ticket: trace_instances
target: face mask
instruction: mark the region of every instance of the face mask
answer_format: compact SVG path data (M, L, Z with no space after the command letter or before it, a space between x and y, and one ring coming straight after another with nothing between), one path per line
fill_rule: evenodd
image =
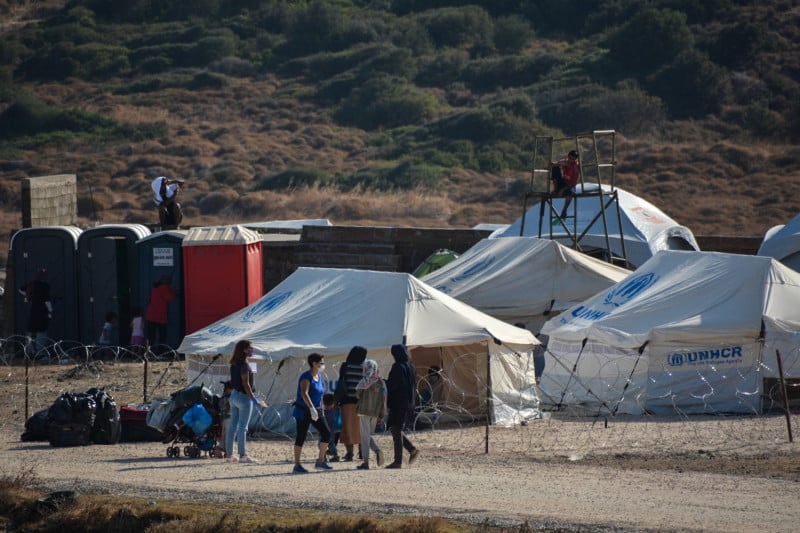
M325 369L325 365L324 363L320 365L319 369L320 371L324 371Z

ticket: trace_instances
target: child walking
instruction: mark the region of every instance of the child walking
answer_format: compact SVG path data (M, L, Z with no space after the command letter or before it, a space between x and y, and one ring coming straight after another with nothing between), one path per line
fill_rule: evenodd
M145 340L145 324L142 307L138 305L133 307L132 312L133 317L130 324L131 334L130 344L137 355L141 355L144 350Z
M382 466L384 461L384 455L371 435L375 428L377 423L385 417L387 410L387 387L385 382L379 375L377 361L370 359L366 359L363 364L363 377L356 386L356 392L358 400L356 411L359 417L362 455L363 463L356 468L364 470L369 469L370 448L376 452L378 466Z

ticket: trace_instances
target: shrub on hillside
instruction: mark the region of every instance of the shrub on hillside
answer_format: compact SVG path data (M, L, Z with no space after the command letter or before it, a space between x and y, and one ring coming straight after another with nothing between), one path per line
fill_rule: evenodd
M445 87L462 79L462 72L469 62L469 56L468 52L462 50L448 49L420 59L415 83L420 86L432 87L439 86Z
M184 66L206 66L212 62L227 56L234 55L237 49L238 43L238 38L229 30L216 32L217 34L203 37L190 47L184 59Z
M301 55L323 51L332 51L346 49L360 43L374 42L378 36L378 30L382 25L382 20L375 18L369 18L369 13L365 10L359 11L360 17L354 17L339 6L320 0L315 0L304 9L298 9L295 13L286 32L287 48L296 55Z
M438 121L432 127L436 134L451 139L466 139L474 142L507 141L522 143L534 125L530 117L517 115L515 111L501 104L472 109L457 113Z
M436 100L432 96L397 78L382 75L370 79L363 86L356 89L346 98L334 113L334 118L338 123L370 130L381 128L391 128L411 124L422 123L431 119L435 114L438 106Z
M129 50L122 46L92 43L75 47L72 56L76 60L77 64L74 74L77 77L87 80L105 79L109 77L121 75L128 72L130 67L128 56Z
M606 43L609 49L609 55L616 62L623 65L630 71L646 73L651 72L668 63L678 55L691 49L694 45L694 39L691 31L687 24L685 13L667 9L658 9L650 7L640 11L609 36Z
M76 110L65 110L48 104L30 95L21 95L15 102L0 114L0 139L8 139L58 131L83 132L90 132L94 130L107 129L115 125L115 121L94 113L89 113Z
M698 118L719 112L723 105L730 102L732 93L731 84L726 70L712 62L707 56L693 50L680 55L675 61L660 70L648 79L648 87L650 92L661 97L666 104L672 117L679 118Z
M489 91L507 87L525 87L535 83L555 66L560 63L559 59L550 55L540 55L538 56L509 56L488 58L472 61L463 68L461 79L476 91Z
M444 176L445 172L441 167L424 163L409 161L402 162L389 172L388 177L394 188L404 190L408 190L420 188L429 189L435 188L439 185L440 179Z
M432 9L423 12L416 16L428 33L436 46L440 48L453 47L469 47L492 42L493 32L493 23L491 17L483 8L473 5Z
M629 135L651 132L666 120L666 115L663 102L657 97L635 88L609 91L582 99L569 106L564 106L558 123L569 124L568 131L590 131L598 129L615 129Z
M226 210L237 198L237 194L230 190L223 192L219 191L215 191L208 194L204 195L198 200L197 205L202 215L218 215Z
M494 22L493 44L497 51L503 54L517 54L523 49L534 39L535 35L530 23L525 19L517 15L499 16Z

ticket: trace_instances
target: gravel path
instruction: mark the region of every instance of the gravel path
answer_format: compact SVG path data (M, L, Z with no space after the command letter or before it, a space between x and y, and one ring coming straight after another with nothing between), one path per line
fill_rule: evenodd
M167 458L161 443L134 443L76 448L53 448L46 443L22 443L8 437L2 444L0 471L10 476L32 466L39 479L52 489L77 488L84 491L122 493L153 498L202 499L216 501L244 501L275 506L308 507L373 514L406 513L506 525L528 523L532 526L587 530L729 531L796 531L800 518L800 486L793 480L696 472L609 468L589 461L541 462L524 455L455 454L437 451L434 435L419 442L423 453L413 466L394 471L375 468L369 471L356 471L357 462L335 464L335 471L298 476L290 474L289 441L251 440L249 452L263 461L254 465L228 464L216 459ZM390 439L380 435L378 442L388 450ZM303 456L310 468L312 459L310 449Z

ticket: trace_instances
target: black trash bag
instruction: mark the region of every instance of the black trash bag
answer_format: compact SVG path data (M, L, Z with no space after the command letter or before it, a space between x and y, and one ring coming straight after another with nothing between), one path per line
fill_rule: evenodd
M61 394L51 406L49 410L50 421L63 424L74 423L86 425L90 428L93 427L96 411L96 405L94 398L84 393L78 394L69 392Z
M49 438L49 426L50 422L49 415L49 408L46 408L35 413L25 421L25 429L20 438L23 442L40 441L47 441Z
M70 422L64 423L51 421L48 429L49 435L48 439L51 446L57 447L78 446L84 446L90 444L91 440L91 426L85 424Z
M94 443L101 444L115 444L119 442L121 435L121 426L119 410L115 401L103 388L91 388L85 393L94 399L96 409L94 422L91 432L91 439Z

